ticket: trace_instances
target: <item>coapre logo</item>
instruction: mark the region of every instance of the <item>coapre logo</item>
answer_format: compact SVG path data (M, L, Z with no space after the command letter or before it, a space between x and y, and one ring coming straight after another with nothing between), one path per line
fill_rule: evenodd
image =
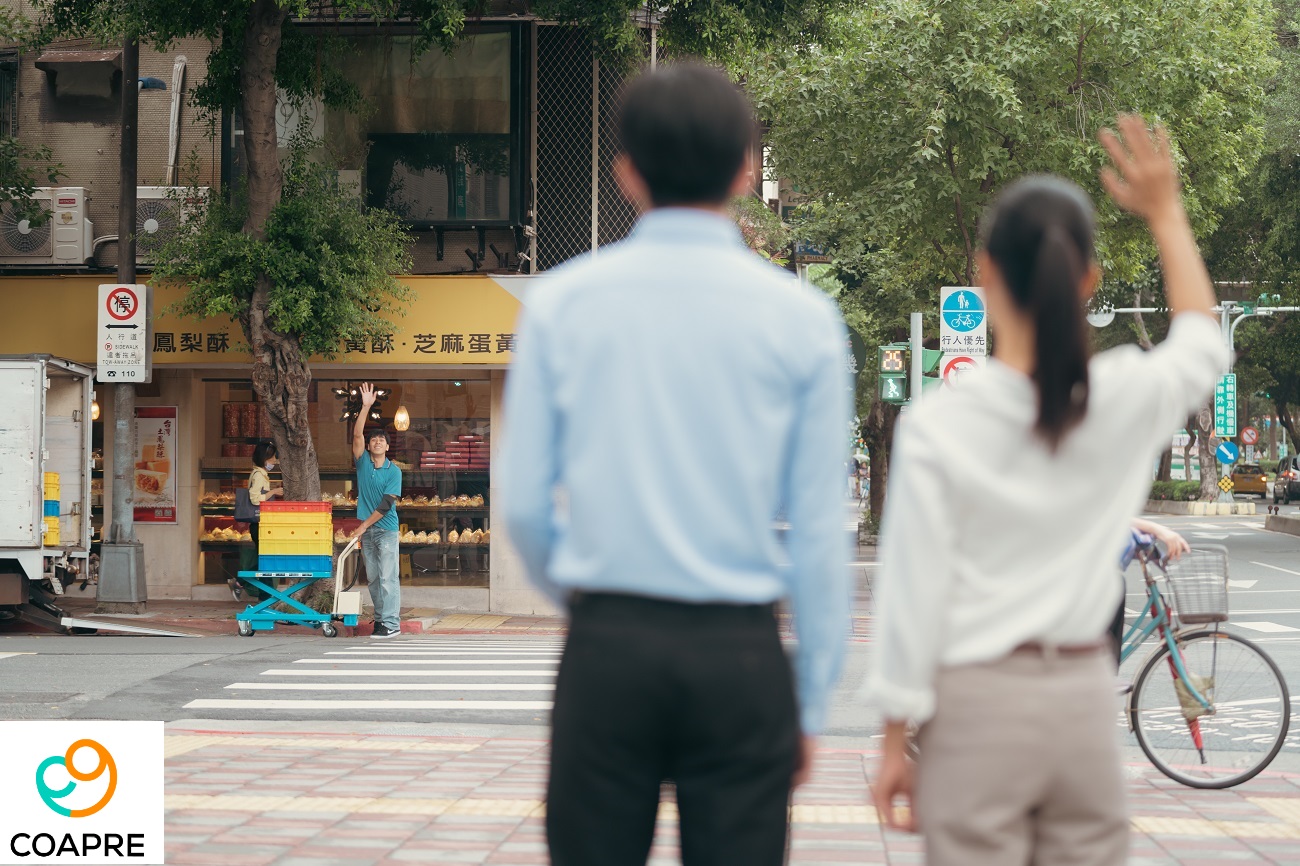
M39 765L36 775L36 786L41 798L51 810L66 817L81 818L96 814L107 805L114 795L117 785L117 768L109 751L101 744L91 739L80 739L71 744L65 753L47 758ZM90 782L98 779L108 773L107 787L98 801L89 806L80 808L70 808L59 802L75 793L78 781ZM46 782L46 771L55 765L64 767L71 780L63 787L53 791ZM74 762L75 756L82 749L92 750L97 759L94 767L88 771L78 770Z
M10 753L0 767L0 864L95 864L118 863L159 864L163 863L163 727L161 722L87 721L0 722L0 739L25 746Z

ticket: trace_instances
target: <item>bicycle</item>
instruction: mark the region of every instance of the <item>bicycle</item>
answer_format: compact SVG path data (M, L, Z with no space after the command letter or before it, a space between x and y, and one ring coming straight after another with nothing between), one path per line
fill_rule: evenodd
M1146 757L1166 776L1189 787L1214 789L1231 787L1251 779L1269 765L1285 743L1290 723L1290 698L1282 674L1272 659L1253 642L1218 628L1228 619L1227 550L1219 545L1194 548L1171 562L1161 557L1152 538L1134 532L1135 542L1125 560L1139 561L1148 598L1140 617L1127 629L1121 642L1120 664L1130 658L1153 634L1159 641L1152 653L1142 662L1127 701L1126 714L1129 725ZM1159 586L1162 576L1172 592L1173 604Z

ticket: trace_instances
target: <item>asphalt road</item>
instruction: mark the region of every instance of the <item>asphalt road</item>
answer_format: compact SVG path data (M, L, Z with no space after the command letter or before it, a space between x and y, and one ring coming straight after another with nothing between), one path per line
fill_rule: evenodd
M16 635L0 638L0 716L7 718L215 719L219 720L426 723L441 726L504 726L542 730L546 723L560 642L557 637L431 635L386 641L269 634L252 638L228 637L185 639L101 635L79 637ZM1249 517L1152 517L1184 534L1192 544L1223 544L1230 554L1232 620L1228 629L1259 643L1277 661L1293 694L1300 694L1300 538L1263 531L1264 515ZM828 734L856 737L877 736L878 720L856 698L865 671L870 642L860 637L849 644L844 676L834 695ZM1300 771L1300 725L1296 724L1274 768ZM858 563L858 615L868 613L873 563ZM1129 606L1136 611L1143 599L1136 568L1129 575ZM1131 759L1142 760L1131 735L1126 735ZM1125 666L1130 677L1143 653Z

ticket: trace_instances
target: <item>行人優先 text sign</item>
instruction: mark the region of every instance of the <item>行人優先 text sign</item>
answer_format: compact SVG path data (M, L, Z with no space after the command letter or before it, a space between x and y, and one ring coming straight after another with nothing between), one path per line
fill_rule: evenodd
M960 356L972 358L975 365L982 365L987 354L987 322L986 307L983 290L977 287L942 287L940 295L940 351L950 358Z

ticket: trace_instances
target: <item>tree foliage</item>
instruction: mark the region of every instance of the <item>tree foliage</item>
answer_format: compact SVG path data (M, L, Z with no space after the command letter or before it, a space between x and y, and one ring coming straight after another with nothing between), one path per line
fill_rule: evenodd
M51 149L47 146L30 146L9 135L0 135L0 206L10 206L19 219L26 219L34 225L44 224L50 213L33 198L35 187L45 185L55 185L63 175L61 164L54 163ZM27 40L30 22L13 9L0 7L0 44L20 42Z
M1029 172L1065 174L1099 197L1098 170L1105 159L1095 132L1121 112L1136 111L1167 125L1177 145L1192 222L1204 232L1213 227L1219 210L1235 199L1237 183L1253 164L1261 144L1262 82L1272 69L1270 4L1261 0L1147 0L1120 5L1106 0L1023 0L994 4L968 0L889 0L835 16L825 27L825 37L801 53L758 53L746 81L767 123L775 170L808 197L806 234L833 249L841 267L875 283L971 281L979 215L1006 182ZM1101 201L1102 260L1110 275L1133 278L1155 252L1141 225Z
M1278 0L1273 32L1273 50L1278 62L1276 74L1266 82L1265 119L1265 151L1255 170L1242 183L1239 197L1205 245L1207 261L1216 280L1236 284L1239 296L1253 301L1259 294L1277 295L1283 306L1300 306L1300 1ZM1295 443L1297 407L1300 403L1300 314L1284 313L1265 319L1253 319L1243 322L1237 333L1239 392L1245 399L1258 392L1267 394L1267 403Z
M362 209L356 191L336 190L331 171L306 156L313 143L296 140L285 161L283 193L266 224L265 237L259 241L243 231L248 209L246 189L242 187L228 200L218 196L206 200L190 193L183 194L190 212L189 231L176 234L159 248L153 281L180 286L187 291L176 312L200 318L229 314L246 325L259 276L267 274L277 289L268 300L266 312L278 330L294 335L303 354L333 357L344 340L369 338L394 333L389 316L401 313L410 291L393 275L408 272L410 236L396 215L380 209Z
M1136 111L1167 126L1175 142L1190 217L1202 235L1214 228L1220 211L1236 200L1238 184L1254 164L1262 144L1264 83L1272 72L1272 5L1265 0L1007 0L883 0L841 11L824 22L817 37L793 52L755 51L738 66L768 128L774 170L800 197L798 233L830 253L845 290L840 296L847 318L858 320L868 343L903 338L909 311L934 311L940 286L972 282L980 216L1007 182L1028 173L1051 172L1076 180L1099 201L1100 250L1110 292L1131 292L1118 281L1140 281L1154 259L1154 249L1142 225L1101 199L1097 174L1105 159L1095 133L1119 113ZM867 370L860 385L864 436L875 449L885 445L893 413L874 404L875 375ZM878 486L873 449L873 499Z

